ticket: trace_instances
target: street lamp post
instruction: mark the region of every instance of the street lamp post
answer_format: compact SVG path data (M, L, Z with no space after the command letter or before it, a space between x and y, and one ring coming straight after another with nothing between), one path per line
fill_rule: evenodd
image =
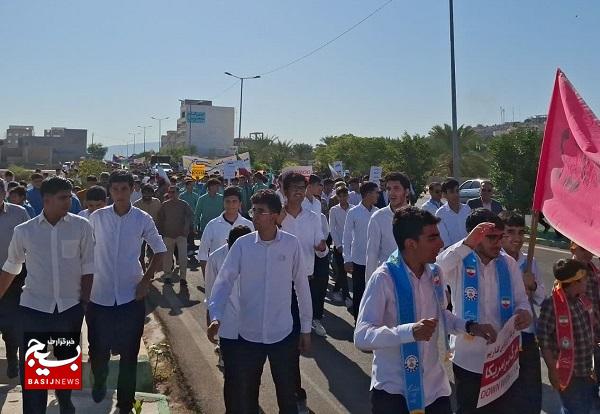
M138 125L138 128L142 128L143 130L143 151L145 154L146 150L145 146L146 136L146 128L150 128L152 126L142 126Z
M130 133L128 134L133 136L133 150L132 154L135 154L136 137L137 133ZM127 147L128 149L128 146Z
M450 37L451 65L451 83L452 105L452 150L453 170L453 174L455 178L460 180L460 151L457 127L456 83L455 74L455 62L454 39L454 28L453 5L453 0L449 0Z
M236 76L229 72L223 72L227 75L238 79L241 81L240 88L240 102L239 117L238 134L238 138L241 139L242 137L242 117L243 97L243 90L244 80L249 79L257 79L261 77L260 75L245 77Z
M169 119L168 115L167 117L160 118L152 116L151 119L156 120L158 121L159 129L158 134L159 144L161 140L161 123L164 119L165 120Z

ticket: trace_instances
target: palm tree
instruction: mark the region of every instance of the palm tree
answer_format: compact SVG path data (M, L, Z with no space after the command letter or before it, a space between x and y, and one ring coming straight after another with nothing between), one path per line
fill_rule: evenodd
M436 125L430 129L428 136L431 141L430 143L432 150L437 157L434 166L433 172L442 175L451 176L453 172L452 141L452 127L445 123L444 126ZM461 158L467 160L470 156L475 157L479 160L482 156L480 152L483 144L481 139L471 126L461 125L457 130L460 154ZM463 172L471 172L469 168Z

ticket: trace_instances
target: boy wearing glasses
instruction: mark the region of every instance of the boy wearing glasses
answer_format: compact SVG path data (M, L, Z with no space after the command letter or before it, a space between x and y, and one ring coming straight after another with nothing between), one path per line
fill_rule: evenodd
M540 413L542 400L541 371L540 353L535 335L535 323L533 323L521 332L522 349L519 355L519 376L513 387L515 402L522 413ZM535 259L532 259L531 271L527 273L527 255L521 251L524 242L525 226L525 220L523 216L515 212L509 211L502 211L499 216L504 224L504 237L502 241L502 247L505 253L515 259L522 273L523 282L531 306L531 310L535 321L536 316L539 312L534 308L541 306L546 294L545 287Z
M428 187L430 198L427 202L425 202L421 208L429 212L435 216L436 211L440 208L443 204L441 200L442 196L442 188L441 183L437 182L431 182Z
M488 180L484 180L481 184L480 191L480 197L468 200L467 205L472 209L481 208L485 208L491 211L496 214L500 214L504 210L501 204L497 200L492 199L493 191L493 186L492 182Z
M483 368L487 347L485 339L471 336L469 328L473 323L490 324L497 332L515 314L515 329L522 330L532 324L531 309L524 286L521 272L515 260L502 251L502 240L504 236L504 224L497 216L487 209L479 208L470 213L466 221L466 230L470 233L467 237L450 246L439 255L436 262L441 268L452 293L453 313L467 321L467 335L459 335L454 338L453 374L455 378L458 414L475 412L480 389ZM486 406L486 412L506 413L514 409L511 388L503 395Z

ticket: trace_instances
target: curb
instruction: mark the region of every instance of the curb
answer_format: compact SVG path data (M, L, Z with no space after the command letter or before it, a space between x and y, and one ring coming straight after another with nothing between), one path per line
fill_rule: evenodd
M538 237L536 240L536 244L545 246L550 247L557 248L565 250L569 250L569 244L567 241L561 240L555 240L540 238ZM525 236L525 242L529 244L530 237L527 233Z
M168 397L162 394L158 394L142 392L135 392L136 399L139 399L145 402L152 402L157 404L157 409L159 414L169 414L170 412L168 404Z

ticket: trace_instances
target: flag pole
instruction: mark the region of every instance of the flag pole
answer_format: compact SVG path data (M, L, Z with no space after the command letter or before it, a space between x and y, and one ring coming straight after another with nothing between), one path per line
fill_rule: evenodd
M526 272L531 273L533 259L534 257L535 247L537 239L537 231L539 219L539 211L534 210L532 213L532 218L530 230L530 235L528 249L527 257Z

